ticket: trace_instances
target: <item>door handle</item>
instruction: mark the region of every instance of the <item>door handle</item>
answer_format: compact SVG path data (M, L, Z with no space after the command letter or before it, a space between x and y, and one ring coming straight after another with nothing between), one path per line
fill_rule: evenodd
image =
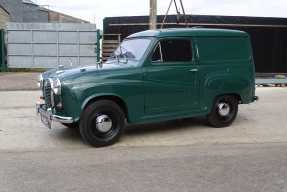
M198 69L191 69L188 71L193 72L198 72Z

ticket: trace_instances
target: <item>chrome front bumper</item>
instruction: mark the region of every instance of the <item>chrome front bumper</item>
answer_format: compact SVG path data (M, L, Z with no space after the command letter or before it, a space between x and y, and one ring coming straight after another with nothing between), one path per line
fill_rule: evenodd
M37 115L40 115L42 123L50 129L52 128L52 122L58 122L63 123L70 124L74 122L72 117L65 117L52 114L51 110L45 110L44 105L45 104L36 104L36 111Z

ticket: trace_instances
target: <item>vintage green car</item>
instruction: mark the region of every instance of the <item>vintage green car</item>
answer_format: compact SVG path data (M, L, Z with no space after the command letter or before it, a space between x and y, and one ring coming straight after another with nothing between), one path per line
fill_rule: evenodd
M188 28L184 29L169 29L139 32L128 37L124 40L106 63L83 67L51 70L41 75L39 83L43 93L43 101L37 104L36 108L44 124L51 128L52 121L57 121L69 127L78 126L82 137L85 142L93 146L99 147L113 144L118 141L124 129L126 124L136 124L162 121L199 116L206 116L209 124L215 127L225 127L231 125L237 115L238 109L238 104L248 104L257 100L255 93L255 72L251 45L249 36L244 32L232 30L197 28Z

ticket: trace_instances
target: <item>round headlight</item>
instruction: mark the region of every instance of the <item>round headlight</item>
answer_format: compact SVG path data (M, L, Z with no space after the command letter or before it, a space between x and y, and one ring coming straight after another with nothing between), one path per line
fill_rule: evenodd
M51 87L53 91L56 95L61 95L61 83L59 79L53 79L51 83Z

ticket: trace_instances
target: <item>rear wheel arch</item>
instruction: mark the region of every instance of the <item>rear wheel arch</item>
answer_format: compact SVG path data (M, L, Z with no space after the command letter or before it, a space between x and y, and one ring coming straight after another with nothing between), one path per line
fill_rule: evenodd
M236 93L227 93L223 94L220 94L214 97L212 105L219 97L226 96L232 96L237 99L239 104L242 102L242 98L240 94Z

